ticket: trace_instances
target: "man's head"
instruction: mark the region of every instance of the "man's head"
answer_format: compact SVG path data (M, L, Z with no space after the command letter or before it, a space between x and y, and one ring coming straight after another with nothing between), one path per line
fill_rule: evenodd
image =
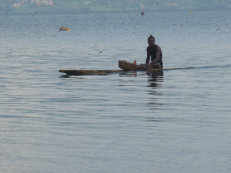
M148 44L150 45L154 45L155 44L155 40L154 35L153 37L150 33L150 36L148 38Z

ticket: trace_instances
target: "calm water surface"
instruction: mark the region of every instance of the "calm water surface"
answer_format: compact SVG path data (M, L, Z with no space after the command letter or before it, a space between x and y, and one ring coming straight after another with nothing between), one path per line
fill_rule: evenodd
M144 17L137 13L125 13L64 15L0 16L0 68L0 172L9 173L18 172L22 173L93 172L133 172L183 173L208 172L213 173L222 172L226 173L231 171L231 137L230 93L231 89L230 75L231 71L231 33L231 12L186 12L176 13L145 13ZM143 72L94 76L75 76L67 78L61 77L60 69L118 69L117 64L118 59L135 60L139 63L144 63L145 59L146 40L150 33L156 36L156 42L162 47L164 56L164 67L196 67L192 69L166 71L162 74L147 74ZM58 32L60 26L66 26L71 28L71 32Z

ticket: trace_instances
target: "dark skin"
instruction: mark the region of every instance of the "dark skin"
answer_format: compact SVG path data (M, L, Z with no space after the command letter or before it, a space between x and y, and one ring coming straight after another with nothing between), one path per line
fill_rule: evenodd
M151 56L149 52L147 50L147 57L146 61L147 69L154 68L152 67L157 67L161 68L160 67L159 61L161 57L161 50L159 46L157 45L155 45L155 40L153 38L149 38L148 41L148 43L149 47L156 46L157 48L155 56L155 57L149 64L150 56Z
M155 43L155 39L151 37L149 37L148 42L147 54L146 63L144 64L136 65L136 70L148 70L162 68L160 62L162 55L161 48L157 45ZM150 61L151 58L151 63ZM153 52L154 50L154 54Z

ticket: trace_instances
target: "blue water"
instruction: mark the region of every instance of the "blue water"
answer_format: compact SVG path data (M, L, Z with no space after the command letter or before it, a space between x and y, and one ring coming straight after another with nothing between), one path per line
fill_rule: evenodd
M231 82L230 78L231 70L231 33L231 12L171 12L159 13L147 12L143 17L138 13L109 13L65 15L0 16L0 165L0 172L9 173L22 173L105 172L124 172L193 173L197 172L226 173L231 171L230 161L231 157L231 107ZM143 72L94 76L76 76L65 78L57 70L62 69L118 69L117 62L120 58L130 61L135 60L139 63L144 63L146 55L146 40L150 33L156 37L156 42L163 50L164 68L181 67L196 67L189 69L164 71L164 74L147 74ZM63 25L71 28L70 32L58 32Z

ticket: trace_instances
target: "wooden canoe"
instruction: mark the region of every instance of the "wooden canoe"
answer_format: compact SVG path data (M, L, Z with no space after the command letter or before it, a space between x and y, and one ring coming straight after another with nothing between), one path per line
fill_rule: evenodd
M59 70L59 72L64 73L69 76L70 75L104 75L113 73L126 72L123 70Z
M117 70L79 70L69 69L71 70L65 69L67 70L63 69L65 70L59 70L59 72L64 73L68 76L73 75L78 75L76 76L83 75L104 75L116 73L122 73L131 72L133 71ZM196 67L183 67L181 68L173 68L157 69L153 69L146 72L154 72L163 71L174 70L178 70L191 69Z

